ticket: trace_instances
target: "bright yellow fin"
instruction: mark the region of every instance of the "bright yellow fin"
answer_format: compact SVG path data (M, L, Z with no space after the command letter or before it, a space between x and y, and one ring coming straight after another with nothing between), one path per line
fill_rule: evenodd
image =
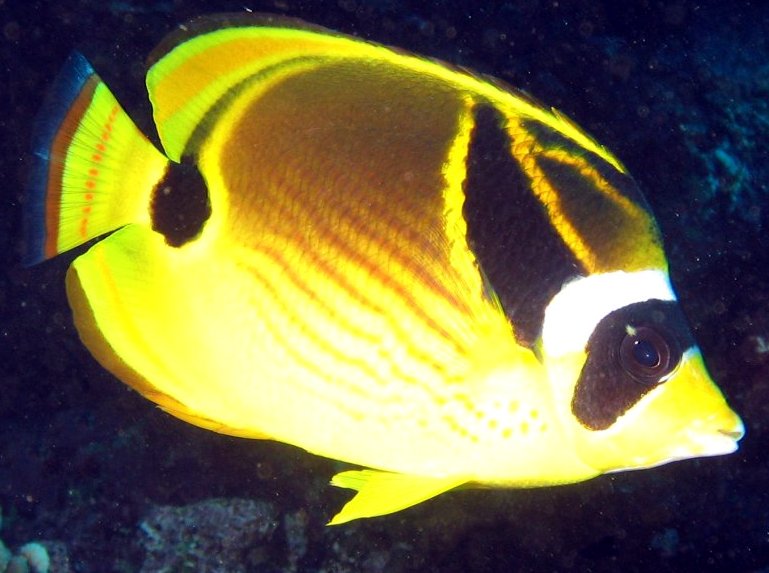
M141 225L128 225L96 244L74 261L67 273L67 293L79 335L96 359L105 367L122 380L165 409L172 411L184 411L185 407L169 395L172 393L157 385L157 381L169 382L174 379L163 359L169 351L154 343L154 339L163 335L155 330L166 328L169 340L173 340L173 329L181 319L174 298L183 300L184 291L177 276L169 270L170 262L164 255L168 250L162 236ZM169 295L176 290L175 297Z
M148 208L153 187L164 176L168 162L137 128L83 56L77 53L71 56L51 90L37 123L34 146L37 163L25 202L26 216L25 225L26 263L31 264L46 259L131 222L145 222L149 220Z
M358 492L327 525L336 525L357 519L384 515L396 512L415 505L468 482L468 479L455 476L443 478L427 477L402 474L367 469L347 471L334 475L330 483L335 486L357 490Z
M227 388L221 389L220 382L230 379L209 353L199 351L201 338L212 326L211 316L200 310L200 300L206 297L206 272L217 277L216 266L192 253L167 246L162 235L143 225L129 224L98 243L74 261L67 274L67 292L79 335L96 359L116 376L173 415L198 426L226 434L252 438L267 438L259 429L237 421L231 426L221 421L221 412L231 410Z
M326 30L321 34L314 28L292 20L253 15L238 17L231 15L202 17L192 21L167 38L149 59L152 63L147 75L147 87L153 107L155 123L166 154L174 161L179 161L182 156L194 154L214 119L208 115L219 112L241 88L260 82L265 89L292 73L315 67L330 59L355 56L362 57L372 52L385 52L385 48L373 45Z

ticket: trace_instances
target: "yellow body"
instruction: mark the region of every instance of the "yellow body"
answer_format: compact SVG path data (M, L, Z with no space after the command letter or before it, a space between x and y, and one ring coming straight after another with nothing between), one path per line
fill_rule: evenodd
M68 293L82 340L106 367L175 416L228 435L280 440L318 454L384 472L344 472L333 482L362 492L333 522L392 512L464 483L528 487L579 481L610 470L654 465L678 457L709 454L684 442L665 445L658 432L679 436L705 413L702 432L733 431L740 424L708 377L697 353L681 367L689 373L651 391L611 429L599 432L582 428L569 411L570 397L585 356L583 351L557 357L517 341L514 325L490 290L468 239L464 211L466 162L475 106L488 104L503 116L516 145L508 150L532 181L532 193L544 207L564 245L589 274L665 268L665 257L646 207L621 196L585 158L549 145L528 127L527 120L540 124L624 175L620 163L567 120L516 93L445 66L351 38L292 27L241 25L173 39L148 72L148 86L162 143L170 161L191 158L205 179L212 213L194 239L174 247L149 225L152 182L163 179L167 163L131 125L115 135L139 147L146 158L113 147L112 175L132 171L129 190L105 177L96 184L131 197L130 211L96 226L88 237L125 224L74 261L67 279ZM613 210L612 225L623 230L610 245L597 245L564 215L559 193L530 158L544 154L574 166ZM67 151L64 172L75 172L74 182L62 182L59 203L48 209L49 229L62 219L55 245L48 230L48 256L83 240L63 230L64 219L90 219L76 174L94 167L72 144L54 142L50 147ZM101 84L74 120L98 123L115 101ZM625 431L622 422L638 415L652 421L652 439L634 426ZM88 147L93 130L74 127L68 138Z

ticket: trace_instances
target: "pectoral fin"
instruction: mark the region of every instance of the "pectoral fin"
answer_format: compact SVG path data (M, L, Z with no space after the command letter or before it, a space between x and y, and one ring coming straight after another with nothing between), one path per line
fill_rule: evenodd
M412 506L466 483L467 479L460 476L453 476L441 478L408 475L367 469L358 471L345 471L334 476L330 483L335 486L357 490L358 492L327 525L338 525L352 520L389 514Z

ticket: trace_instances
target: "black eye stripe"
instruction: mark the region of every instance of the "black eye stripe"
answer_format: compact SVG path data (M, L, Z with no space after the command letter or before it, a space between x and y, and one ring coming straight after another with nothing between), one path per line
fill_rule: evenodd
M669 378L680 362L683 353L695 344L687 326L684 317L676 302L671 301L651 300L621 308L607 315L596 327L587 344L587 358L574 391L571 405L573 414L586 427L593 430L602 430L609 427L625 412L652 389Z

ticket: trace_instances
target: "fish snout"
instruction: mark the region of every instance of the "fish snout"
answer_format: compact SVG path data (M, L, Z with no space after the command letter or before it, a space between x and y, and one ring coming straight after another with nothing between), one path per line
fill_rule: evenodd
M729 409L727 416L714 416L697 423L687 432L689 440L693 447L693 453L698 456L714 456L728 454L738 450L738 443L745 434L744 424L738 415Z

